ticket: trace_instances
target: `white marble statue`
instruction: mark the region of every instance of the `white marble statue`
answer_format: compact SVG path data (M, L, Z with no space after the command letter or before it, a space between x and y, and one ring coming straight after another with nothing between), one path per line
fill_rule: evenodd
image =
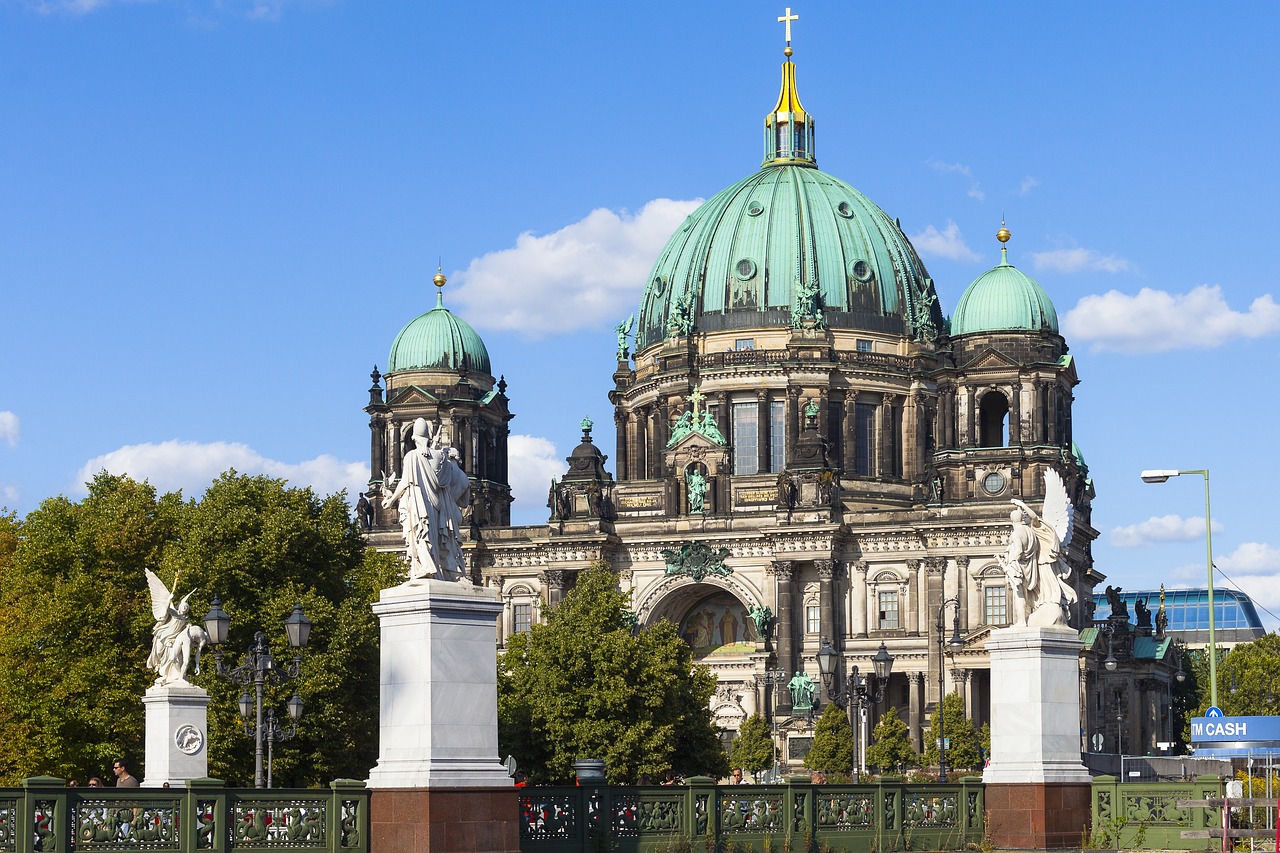
M1052 470L1045 470L1046 495L1039 516L1021 500L1012 500L1017 508L1011 513L1012 527L1005 552L996 557L1006 573L1013 599L1014 624L1028 626L1064 626L1068 624L1069 607L1078 600L1070 582L1071 568L1062 557L1062 547L1071 540L1075 514L1060 475Z
M462 509L470 505L471 497L469 479L458 463L457 451L433 446L430 423L420 417L414 422L412 435L415 448L404 455L402 476L392 493L382 503L387 509L398 504L406 542L410 581L434 577L446 580L469 581L462 553Z
M152 612L156 623L153 628L152 647L146 665L158 672L156 684L162 686L190 686L185 674L194 656L194 673L199 675L201 650L208 642L208 635L200 624L192 624L190 618L190 592L175 606L174 601L177 585L176 574L173 589L169 590L152 570L144 569L150 592Z

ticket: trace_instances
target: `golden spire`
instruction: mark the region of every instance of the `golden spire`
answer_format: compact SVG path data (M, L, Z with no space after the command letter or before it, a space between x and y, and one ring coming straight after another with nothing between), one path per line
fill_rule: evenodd
M777 21L786 25L786 46L784 50L785 61L782 66L782 79L779 97L775 107L765 118L765 153L764 164L781 163L816 166L813 148L814 138L813 119L805 110L799 99L795 73L795 64L790 60L793 53L791 46L791 23L799 19L787 6L785 15L778 17Z
M1007 256L1007 243L1011 237L1011 233L1007 228L1004 218L1002 217L1001 227L996 234L997 239L1001 242L1001 253L1002 251L1001 265L1008 265Z
M438 266L438 272L433 278L433 282L437 289L437 307L443 307L442 290L444 286L447 282L447 278L442 274L442 266Z

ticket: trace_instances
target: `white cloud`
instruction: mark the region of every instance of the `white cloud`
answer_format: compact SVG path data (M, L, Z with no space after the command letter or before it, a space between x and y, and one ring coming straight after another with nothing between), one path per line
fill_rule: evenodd
M980 201L985 201L985 192L978 183L975 182L971 187L967 194L970 197Z
M344 462L326 454L297 463L288 463L266 458L245 444L224 442L205 443L171 440L164 442L125 446L89 460L80 470L71 492L82 495L86 493L84 484L101 470L148 481L160 491L182 490L189 497L199 497L216 476L232 467L242 474L260 474L287 479L294 486L311 486L318 494L327 495L345 488L350 499L367 484L368 472L366 464L358 462Z
M1241 576L1254 575L1265 575L1267 580L1274 582L1275 575L1280 571L1280 549L1265 543L1255 542L1245 542L1238 546L1231 554L1215 556L1215 563L1220 570L1238 580Z
M947 173L957 173L971 178L971 170L969 166L959 163L944 162L932 157L926 161L926 165L938 172Z
M1048 271L1069 274L1090 271L1114 273L1131 270L1132 266L1128 260L1115 255L1103 255L1096 250L1077 247L1030 253L1036 272Z
M1233 311L1223 298L1220 286L1200 285L1184 295L1144 288L1132 296L1113 290L1104 294L1083 297L1063 318L1063 334L1074 342L1091 342L1094 350L1111 350L1121 352L1158 352L1179 349L1205 349L1217 347L1235 338L1260 338L1280 333L1280 308L1268 293L1253 300L1247 312Z
M20 421L18 417L15 413L8 411L0 411L0 441L4 441L10 447L16 446L20 437Z
M1189 541L1203 538L1205 534L1205 521L1203 517L1192 517L1186 518L1173 514L1161 516L1154 516L1138 524L1116 527L1111 530L1111 544L1116 547L1137 547L1159 542L1178 541ZM1214 533L1220 533L1223 529L1221 523L1213 522L1212 526Z
M20 496L18 489L12 486L6 485L0 485L0 506L14 507L18 503Z
M668 239L702 201L664 199L651 200L636 214L597 208L581 220L541 237L528 232L519 235L515 246L475 258L459 277L461 285L458 297L464 304L466 316L478 326L519 331L523 336L536 339L619 320L633 307L651 266Z
M559 455L554 444L547 439L534 436L513 434L508 439L508 469L513 498L513 524L532 524L546 521L550 514L545 505L551 479L558 478L567 471L567 463Z
M62 14L83 15L114 5L129 3L156 2L154 0L29 0L25 5L41 14Z
M958 225L949 219L945 230L940 232L934 225L927 226L924 231L909 237L910 241L919 252L927 256L944 258L949 260L970 261L977 260L978 256L965 242Z
M1025 176L1022 180L1017 191L1017 195L1022 196L1028 195L1033 189L1039 185L1039 181L1032 176Z

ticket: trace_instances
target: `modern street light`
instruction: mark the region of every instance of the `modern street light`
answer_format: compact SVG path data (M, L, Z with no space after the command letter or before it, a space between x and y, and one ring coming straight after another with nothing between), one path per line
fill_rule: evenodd
M944 599L939 607L936 626L939 655L939 695L937 709L938 716L939 752L939 782L945 782L947 778L945 722L945 716L943 712L943 703L945 696L945 656L949 652L953 655L963 649L964 641L960 634L959 597ZM944 638L945 628L945 613L947 608L953 604L955 608L951 638Z
M827 691L827 697L837 706L849 714L851 728L858 732L858 765L860 774L866 772L865 750L867 737L865 704L868 698L870 689L867 678L862 677L856 664L852 667L843 691L837 691L833 680L838 668L839 655L827 638L823 638L817 656L821 679ZM893 666L894 659L883 642L872 659L873 671L869 677L874 679L874 701L878 703L884 700L885 689ZM853 713L856 706L860 726L855 728Z
M278 723L274 709L263 710L263 695L265 684L281 684L299 678L303 650L308 642L312 623L303 613L300 601L296 603L292 613L284 621L289 646L294 652L292 662L283 669L278 668L262 630L257 631L242 664L233 668L225 664L220 646L226 641L231 619L222 608L219 598L215 595L209 611L204 618L205 629L213 646L217 674L246 687L238 702L246 734L253 735L255 742L255 788L271 787L270 775L264 776L264 740L272 752L274 743L287 740L296 735L297 722L302 715L303 703L296 690L286 705L292 725L287 731ZM248 688L252 684L253 694Z
M1208 595L1209 599L1209 658L1210 702L1212 706L1217 707L1217 661L1215 627L1215 615L1216 605L1214 591L1214 571L1212 545L1209 473L1208 469L1176 470L1143 470L1140 476L1143 481L1150 484L1163 483L1173 477L1184 475L1202 475L1204 479Z

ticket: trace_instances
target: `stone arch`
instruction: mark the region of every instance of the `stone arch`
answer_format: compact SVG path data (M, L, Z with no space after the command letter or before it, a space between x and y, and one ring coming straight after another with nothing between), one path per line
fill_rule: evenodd
M1010 400L1001 390L988 390L980 399L978 406L978 446L983 447L1005 447L1009 426Z
M749 612L752 607L760 604L757 595L731 578L717 577L696 584L687 578L668 578L649 591L638 611L643 625L653 624L662 618L672 622L681 636L692 648L696 659L749 654L754 651L760 639Z

